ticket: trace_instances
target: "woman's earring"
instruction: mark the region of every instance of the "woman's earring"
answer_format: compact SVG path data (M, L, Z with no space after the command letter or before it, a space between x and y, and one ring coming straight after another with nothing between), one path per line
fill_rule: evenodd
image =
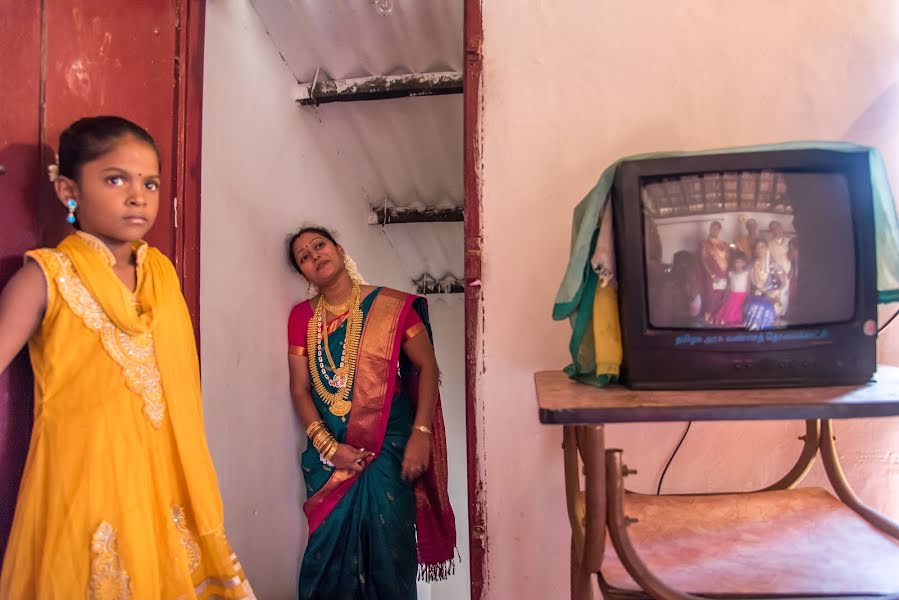
M66 222L70 224L74 224L76 222L75 211L77 207L77 201L71 197L67 202L68 210L68 214L66 218Z

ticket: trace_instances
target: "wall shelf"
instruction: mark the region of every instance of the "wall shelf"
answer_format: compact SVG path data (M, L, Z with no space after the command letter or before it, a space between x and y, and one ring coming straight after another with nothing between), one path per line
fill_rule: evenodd
M377 208L372 206L369 218L369 225L381 225L411 223L429 223L464 222L463 208L459 206L448 208L409 208L385 207Z
M387 76L376 76L339 80L315 80L305 83L300 83L296 99L297 103L304 106L313 106L325 103L379 100L406 97L458 94L463 93L463 73L450 71L446 72L421 73Z
M460 294L464 293L465 286L463 281L452 275L447 275L442 278L436 278L429 274L423 274L419 279L413 280L416 289L416 293L424 295L445 294Z

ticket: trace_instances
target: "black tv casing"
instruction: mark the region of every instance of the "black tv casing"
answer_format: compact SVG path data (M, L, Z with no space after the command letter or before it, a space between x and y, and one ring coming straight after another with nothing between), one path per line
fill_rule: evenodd
M611 195L613 215L623 354L621 382L634 389L706 389L817 386L860 384L870 380L876 368L876 316L877 302L875 234L870 168L868 153L804 149L696 155L623 161L617 171ZM744 329L653 329L649 321L641 179L645 178L752 170L773 170L797 172L836 172L844 175L848 184L855 253L855 304L853 317L846 322L796 326L762 332L749 332ZM743 340L738 335L765 335L764 342Z

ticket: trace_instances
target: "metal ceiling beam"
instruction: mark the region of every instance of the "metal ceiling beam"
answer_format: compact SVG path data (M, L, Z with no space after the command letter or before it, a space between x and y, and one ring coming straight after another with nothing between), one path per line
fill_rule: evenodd
M417 293L422 295L443 294L459 294L464 293L464 281L452 275L448 275L440 279L438 279L426 273L422 275L419 279L413 281Z
M389 207L372 207L369 217L369 225L382 225L404 223L429 223L464 222L463 208L459 206L448 208L430 208L420 209Z
M300 83L296 100L301 105L317 105L321 103L377 100L405 97L453 94L461 94L463 90L463 74L459 72L433 72L391 76L377 76L340 80L329 80Z

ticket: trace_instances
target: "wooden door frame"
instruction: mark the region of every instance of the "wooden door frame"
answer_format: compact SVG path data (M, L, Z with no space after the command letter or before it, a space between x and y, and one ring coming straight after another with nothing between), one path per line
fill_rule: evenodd
M478 371L482 360L481 327L482 315L481 292L481 256L482 232L480 219L481 201L481 91L483 34L481 0L465 0L464 9L464 111L463 124L464 206L465 348L465 388L469 539L471 600L480 600L484 594L487 542L486 503L484 483L481 477L481 461L479 435L481 408L478 397Z
M198 349L200 342L200 265L202 114L204 48L205 30L205 0L178 0L177 9L179 26L175 81L175 132L174 156L175 171L172 175L175 231L175 249L173 261L181 281L183 291L194 327Z

